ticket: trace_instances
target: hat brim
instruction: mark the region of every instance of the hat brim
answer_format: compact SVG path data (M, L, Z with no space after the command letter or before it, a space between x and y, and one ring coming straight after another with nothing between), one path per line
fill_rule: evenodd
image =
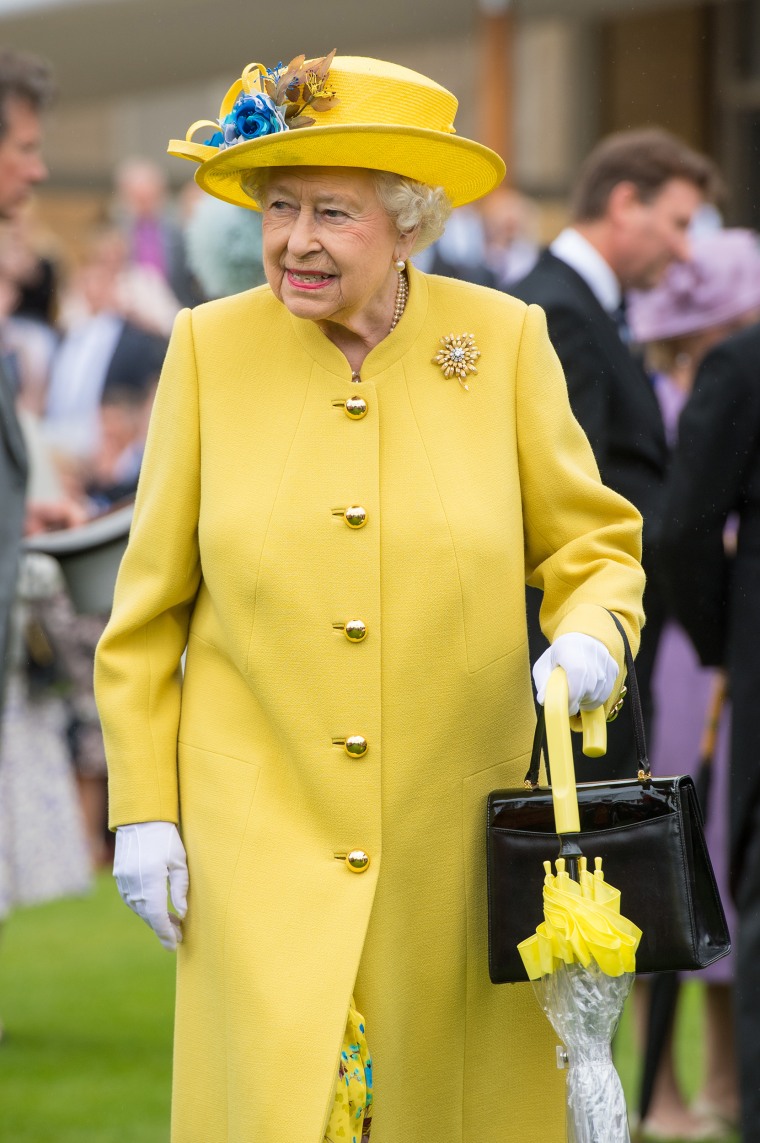
M368 124L315 126L263 136L219 151L204 145L172 140L168 149L171 154L201 162L195 177L200 187L216 197L236 205L258 209L241 184L241 176L253 169L296 166L333 166L388 171L405 176L430 186L442 186L454 207L474 201L493 190L503 179L506 169L503 160L492 150L474 141L430 129Z

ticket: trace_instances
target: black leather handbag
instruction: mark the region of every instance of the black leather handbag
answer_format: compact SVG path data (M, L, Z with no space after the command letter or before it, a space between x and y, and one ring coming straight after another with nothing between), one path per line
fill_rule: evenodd
M623 628L613 614L624 641L639 769L638 777L628 780L581 784L577 786L581 832L576 838L591 867L596 856L602 857L605 879L621 891L621 910L643 933L636 957L637 973L705 968L731 951L729 934L704 836L702 814L691 777L651 777L641 707L631 652ZM527 977L516 944L531 935L543 918L543 862L557 858L560 843L555 828L551 788L537 786L541 752L546 750L544 719L541 711L535 734L531 762L524 788L493 791L487 800L487 877L489 970L492 983L525 982ZM545 752L547 773L550 781L550 760Z

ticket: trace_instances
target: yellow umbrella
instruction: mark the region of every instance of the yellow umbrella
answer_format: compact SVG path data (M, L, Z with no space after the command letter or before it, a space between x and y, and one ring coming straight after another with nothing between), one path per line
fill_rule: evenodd
M611 1058L611 1040L634 977L636 952L642 931L621 914L621 893L605 881L600 857L595 858L593 874L579 847L580 826L568 713L568 690L565 672L557 667L550 676L545 699L546 732L551 768L555 822L560 841L560 854L555 863L556 871L545 861L544 918L534 933L517 946L542 1008L565 1045L568 1069L568 1143L628 1143L630 1138L624 1095ZM605 751L606 726L602 707L582 714L585 753L597 756Z
M580 857L580 879L576 883L567 872L565 859L558 858L556 864L557 873L553 876L550 862L545 862L544 901L544 920L538 927L536 933L521 943L518 947L530 980L537 980L564 964L580 963L585 968L594 960L606 975L615 976L635 972L635 953L642 931L620 913L620 892L604 881L601 858L595 858L595 873L588 872L586 857Z

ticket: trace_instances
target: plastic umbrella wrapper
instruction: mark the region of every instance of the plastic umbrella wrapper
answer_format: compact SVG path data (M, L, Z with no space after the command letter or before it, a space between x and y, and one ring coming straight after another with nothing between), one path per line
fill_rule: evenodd
M546 692L545 713L556 827L561 843L555 871L545 861L544 922L518 948L540 1004L565 1047L567 1062L567 1136L569 1143L630 1143L626 1099L612 1059L611 1042L635 975L635 954L642 932L621 914L620 892L605 882L601 859L596 857L592 873L578 845L580 826L569 725L567 679L562 668L553 670ZM585 753L603 753L606 734L603 709L583 713Z

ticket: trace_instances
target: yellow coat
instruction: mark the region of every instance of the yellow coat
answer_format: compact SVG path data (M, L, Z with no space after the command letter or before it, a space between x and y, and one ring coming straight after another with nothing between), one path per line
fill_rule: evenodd
M486 793L522 781L534 724L524 602L525 579L545 589L544 627L549 637L576 629L601 638L620 661L619 639L604 606L620 614L635 645L641 620L640 517L628 503L601 485L588 443L573 416L541 311L499 293L411 271L409 305L398 327L365 359L361 385L351 384L348 362L314 324L291 316L266 287L179 315L158 392L129 547L120 572L112 618L99 649L95 678L110 764L111 824L180 818L190 869L189 909L179 952L172 1138L175 1143L320 1143L334 1094L339 1052L352 991L365 1018L376 1074L372 1143L558 1143L564 1139L563 1073L556 1071L554 1035L527 985L492 987L487 971L484 836ZM432 362L442 334L472 332L482 355L468 392ZM371 857L367 871L356 876L336 857L359 846ZM356 734L367 739L366 754L350 758L339 741ZM342 513L352 504L366 509L366 526L351 529ZM352 643L341 628L351 618L366 623L366 638ZM368 407L363 419L349 418L343 402L361 395ZM178 667L187 643L184 682Z

